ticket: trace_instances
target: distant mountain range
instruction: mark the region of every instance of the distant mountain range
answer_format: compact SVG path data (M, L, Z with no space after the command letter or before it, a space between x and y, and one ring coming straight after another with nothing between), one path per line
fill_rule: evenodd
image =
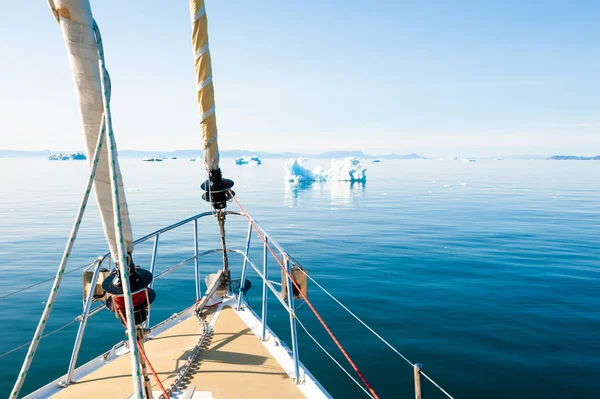
M221 150L221 156L236 158L251 155L255 155L262 159L282 159L303 157L328 159L329 158L337 158L354 157L364 159L398 159L405 160L428 159L415 153L405 154L391 154L373 155L367 154L361 151L330 151L317 154L310 154L298 152L287 152L275 153L260 151L236 150ZM138 158L157 157L169 157L194 158L203 156L203 150L186 149L186 150L167 151L123 150L119 151L119 155L123 157L134 157ZM600 155L591 157L564 155L555 155L550 157L546 157L536 154L534 155L522 155L504 156L503 159L518 159L577 160L600 160ZM0 157L49 157L57 151L46 150L40 151L5 150L0 149Z
M547 158L549 160L600 160L600 155L598 156L591 157L575 156L557 155Z
M311 154L291 152L274 153L259 151L235 150L224 150L220 152L222 157L240 157L250 155L255 155L263 159L274 158L295 158L299 157L322 158L335 158L354 157L366 159L426 159L426 158L414 153L404 155L398 154L372 155L366 154L360 151L332 151L319 154ZM204 151L187 149L189 150L163 151L129 150L123 150L119 151L119 155L123 157L136 157L140 158L165 156L170 158L175 157L189 158L196 157L202 157ZM57 152L48 150L42 151L0 150L0 157L47 157Z

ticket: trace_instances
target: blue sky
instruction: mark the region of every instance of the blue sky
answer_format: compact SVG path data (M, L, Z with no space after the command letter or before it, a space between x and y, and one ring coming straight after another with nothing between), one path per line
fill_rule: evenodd
M352 1L207 1L207 6L221 148L277 151L363 150L370 153L414 151L429 156L476 156L532 153L600 155L600 1ZM170 150L201 147L199 132L190 38L191 28L187 1L92 1L93 11L102 31L113 88L112 104L116 136L121 149ZM44 1L0 1L3 11L0 23L1 80L0 113L0 148L73 150L84 148L70 72L61 34Z

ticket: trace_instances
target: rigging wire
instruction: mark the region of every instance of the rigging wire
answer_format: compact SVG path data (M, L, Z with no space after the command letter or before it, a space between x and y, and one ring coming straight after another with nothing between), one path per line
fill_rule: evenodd
M77 317L66 324L50 332L43 335L40 339L42 339L54 334L68 327L77 321L79 321L79 317ZM31 341L30 341L13 349L8 351L1 354L0 353L0 358L2 358L8 355L21 349L26 347L31 344Z
M361 319L326 289L304 270L300 269L311 281L366 328L382 342L409 364L415 366L412 362L369 326ZM298 322L307 334L335 363L364 391L372 398L374 397L352 377L344 367L340 365L338 361L322 347L318 341L310 334L302 322L296 317ZM0 300L2 300L19 293L53 280L55 278L50 278L38 282L10 293L0 296ZM40 337L45 338L58 332L68 327L80 319L78 317L64 325ZM454 398L430 377L421 370L421 374L449 398L452 399ZM0 354L0 359L25 347L32 342L28 342L4 353ZM63 274L66 275L82 269L90 265L84 265L68 271ZM265 241L252 220L248 219L261 238ZM238 205L246 217L248 217L245 211L239 202L234 197L234 200ZM269 245L267 246L282 268L283 267ZM293 284L296 285L294 281L292 280Z
M349 309L335 297L316 281L312 277L308 275L304 269L300 268L301 271L316 285L331 298L365 327L385 344L393 351L409 364L413 367L415 365L411 361L388 342L376 332L362 320Z
M0 300L2 300L19 293L35 287L42 284L47 282L52 281L56 278L52 277L38 282L26 287L17 290L4 295L0 296ZM89 266L90 265L84 265L71 270L67 271L63 274L63 276L74 272L82 269Z
M371 398L373 397L354 377L334 358L308 331L307 329L297 316L296 320L301 327L306 333L315 343L342 371L362 390Z
M271 247L260 232L253 220L249 216L240 203L231 192L233 201L235 201L244 215L248 220L263 242L279 265L286 276L298 291L306 303L322 325L354 370L356 372L375 399L379 399L377 394L368 382L358 367L350 357L341 344L330 329L299 286L293 279Z
M439 385L432 379L428 376L421 370L420 373L422 375L428 380L450 399L455 399L447 392Z
M397 354L404 360L409 364L414 367L414 363L413 363L382 337L363 321L356 315L334 296L322 286L302 268L299 269L316 285L332 299L358 321L381 341ZM451 399L455 399L433 380L422 371L420 372L424 376L435 386L442 392Z

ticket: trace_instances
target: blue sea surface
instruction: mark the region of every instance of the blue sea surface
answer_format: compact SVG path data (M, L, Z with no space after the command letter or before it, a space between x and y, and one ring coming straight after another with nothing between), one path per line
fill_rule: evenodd
M234 180L237 198L264 228L326 288L413 362L423 363L423 370L456 398L600 398L600 187L600 162L588 161L404 161L362 162L367 168L367 183L334 182L294 185L284 182L283 159L266 159L261 166L238 166L233 159L222 159L223 175ZM87 162L2 157L0 161L0 296L55 275L86 182ZM135 238L208 209L198 184L204 179L203 164L182 159L154 163L123 157L121 163ZM413 398L413 369L312 284L308 296L382 398ZM31 340L52 283L47 283L0 301L0 354ZM28 392L65 374L77 328L77 323L42 340L23 392ZM366 397L299 328L299 358L330 393L337 398ZM193 263L156 282L157 299L152 309L153 324L192 304L195 299ZM89 320L78 364L94 358L124 338L123 329L112 314L104 310ZM107 251L94 198L92 197L68 268L85 265ZM82 310L81 272L66 275L46 331L51 331L74 319ZM193 255L193 225L187 225L161 236L157 273ZM7 397L16 378L26 349L0 358L0 397ZM297 314L310 331L344 366L351 370L306 305ZM269 324L289 344L289 319L272 295L269 304ZM213 216L200 221L200 250L218 248L218 228ZM248 224L232 215L226 223L231 248L243 249ZM152 249L151 240L135 248L135 262L148 268ZM248 294L251 305L260 309L261 286L256 274L248 275L254 285ZM219 254L200 260L203 277L219 268ZM443 398L443 394L424 380L423 398ZM262 246L255 235L250 255L261 265ZM241 258L231 257L234 276L240 275ZM270 274L277 281L281 274L275 261L270 262ZM310 166L327 165L329 160L311 160Z

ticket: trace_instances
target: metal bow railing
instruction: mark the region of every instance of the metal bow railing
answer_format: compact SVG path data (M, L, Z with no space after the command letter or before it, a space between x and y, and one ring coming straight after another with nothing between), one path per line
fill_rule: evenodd
M227 252L242 256L241 282L244 280L250 267L262 281L262 299L260 313L261 332L260 338L266 340L268 332L268 300L270 291L289 315L291 336L291 355L294 366L294 379L298 384L303 381L297 337L296 324L298 324L324 353L330 357L343 372L370 397L374 396L357 380L323 347L298 318L291 288L286 298L282 297L279 284L269 278L268 251L273 251L279 256L289 273L292 266L301 266L299 262L290 255L252 218L243 212L227 211L228 216L242 216L249 219L244 250L228 249ZM160 237L164 234L185 225L193 224L193 255L156 274L153 283L185 265L193 262L194 270L196 298L200 299L202 295L201 289L199 259L208 255L222 252L221 248L199 251L198 223L200 219L214 215L214 212L204 212L165 227L134 241L134 246L152 240L152 254L150 260L150 270L154 275L160 246ZM77 321L80 321L67 371L60 384L65 387L72 383L83 338L89 318L106 308L103 304L93 307L94 286L98 280L101 269L111 261L110 253L106 253L88 265L70 271L83 269L83 273L93 270L91 287L83 303L83 312L77 317L48 335L63 329ZM310 281L328 296L407 363L413 368L415 399L421 399L421 375L442 393L450 399L454 398L429 376L423 372L421 364L412 362L332 294L316 280L300 267ZM262 267L257 266L249 256L253 227L264 237L262 256ZM1 299L22 292L26 288L4 295ZM5 355L28 345L26 344L0 355L0 358ZM146 326L149 326L152 309L150 309ZM238 308L242 305L241 291L238 300ZM151 328L156 328L166 322L164 321ZM288 287L291 287L291 282L287 281ZM40 284L36 283L32 287Z

